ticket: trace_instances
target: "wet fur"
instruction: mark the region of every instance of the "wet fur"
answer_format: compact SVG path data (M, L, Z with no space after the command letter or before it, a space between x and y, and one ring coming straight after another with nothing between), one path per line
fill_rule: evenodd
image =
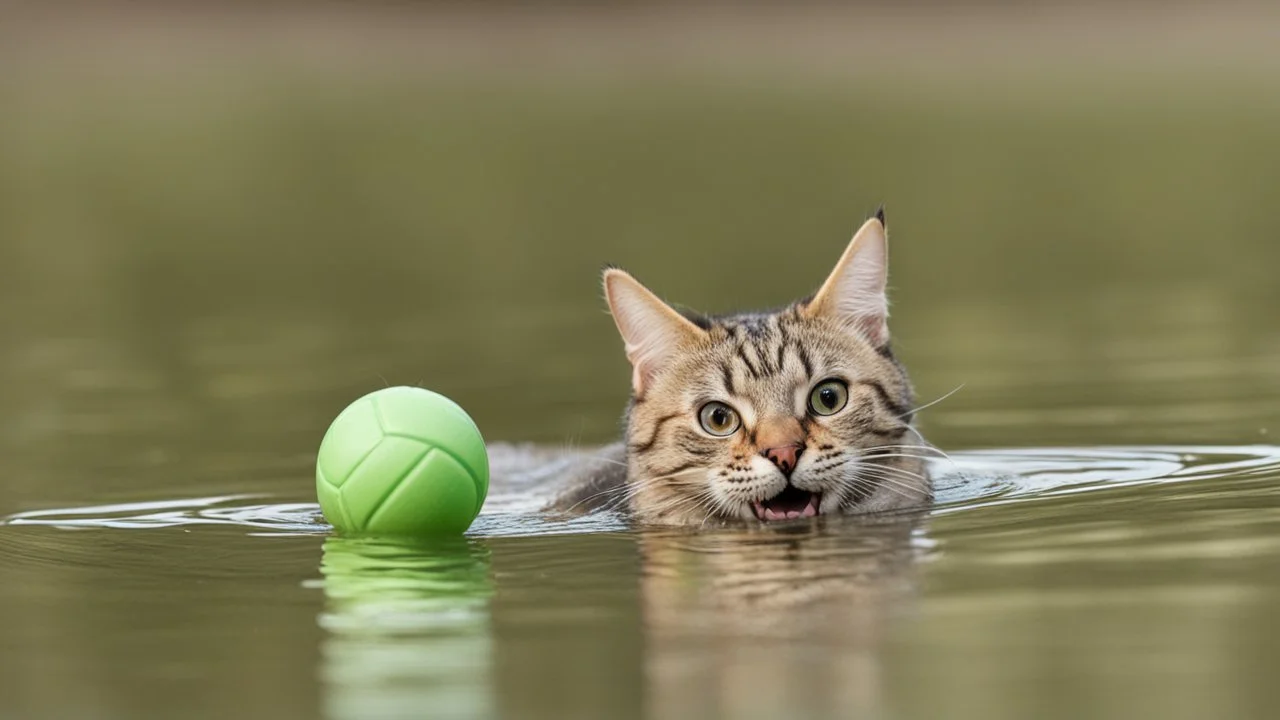
M713 318L678 314L628 275L616 269L606 272L606 292L634 368L632 397L626 412L624 442L608 447L574 479L554 507L581 511L610 507L628 512L643 523L683 526L757 521L751 503L776 496L788 485L821 494L820 515L864 513L924 505L931 499L931 488L924 459L931 449L913 426L915 399L906 370L896 359L889 345L884 287L888 267L882 214L865 223L818 294L778 311ZM711 400L726 403L740 415L741 427L729 437L714 437L700 427L698 409ZM818 383L838 378L848 386L848 404L834 415L822 416L809 410L809 394ZM781 432L804 444L790 479L762 454Z

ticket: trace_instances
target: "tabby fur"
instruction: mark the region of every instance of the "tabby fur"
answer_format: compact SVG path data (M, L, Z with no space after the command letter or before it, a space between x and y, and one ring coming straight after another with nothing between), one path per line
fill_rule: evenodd
M925 458L932 450L915 428L915 398L907 373L890 348L886 289L888 260L884 215L880 211L860 228L820 289L812 296L777 311L713 317L677 312L622 269L610 268L603 273L606 298L632 366L632 396L626 411L624 441L607 449L555 504L561 509L619 508L643 523L678 526L805 519L828 515L865 513L921 506L932 498ZM837 410L826 415L840 397L840 385L847 399Z

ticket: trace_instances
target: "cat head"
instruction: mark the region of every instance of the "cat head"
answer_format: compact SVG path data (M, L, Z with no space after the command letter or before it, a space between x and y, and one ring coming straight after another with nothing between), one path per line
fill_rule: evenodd
M879 213L863 225L815 295L777 312L709 318L678 313L623 270L609 268L603 277L606 297L632 367L632 398L627 417L628 494L634 514L644 522L686 524L732 519L770 521L916 505L930 494L921 457L924 444L912 426L914 399L908 376L890 351L886 289L888 257L883 213Z

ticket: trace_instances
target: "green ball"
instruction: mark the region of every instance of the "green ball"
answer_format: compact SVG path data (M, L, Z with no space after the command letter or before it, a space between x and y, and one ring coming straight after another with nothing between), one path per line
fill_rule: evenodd
M340 413L323 437L317 457L316 486L321 510L330 524L343 534L428 535L460 535L473 523L487 495L489 467L484 441L472 418L457 404L440 394L416 387L384 388L359 398Z

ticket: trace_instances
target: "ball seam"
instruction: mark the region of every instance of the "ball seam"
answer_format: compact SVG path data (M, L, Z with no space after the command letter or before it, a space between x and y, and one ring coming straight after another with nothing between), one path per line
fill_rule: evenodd
M375 520L393 494L416 472L420 470L438 448L419 442L425 451L415 460L409 470L400 475L395 482L391 483L376 504L364 523L366 529L376 524Z
M355 529L355 525L352 521L340 488L329 481L322 468L317 465L317 478L332 490L334 499L341 524L348 528ZM335 523L330 520L330 524L336 527L340 523ZM324 515L324 508L321 506L322 516Z
M476 493L479 494L479 481L477 480L475 471L456 454L434 442L427 442L425 439L412 436L404 433L394 432L386 432L383 437L395 437L418 442L430 450L436 450L448 456L464 469L475 487Z

